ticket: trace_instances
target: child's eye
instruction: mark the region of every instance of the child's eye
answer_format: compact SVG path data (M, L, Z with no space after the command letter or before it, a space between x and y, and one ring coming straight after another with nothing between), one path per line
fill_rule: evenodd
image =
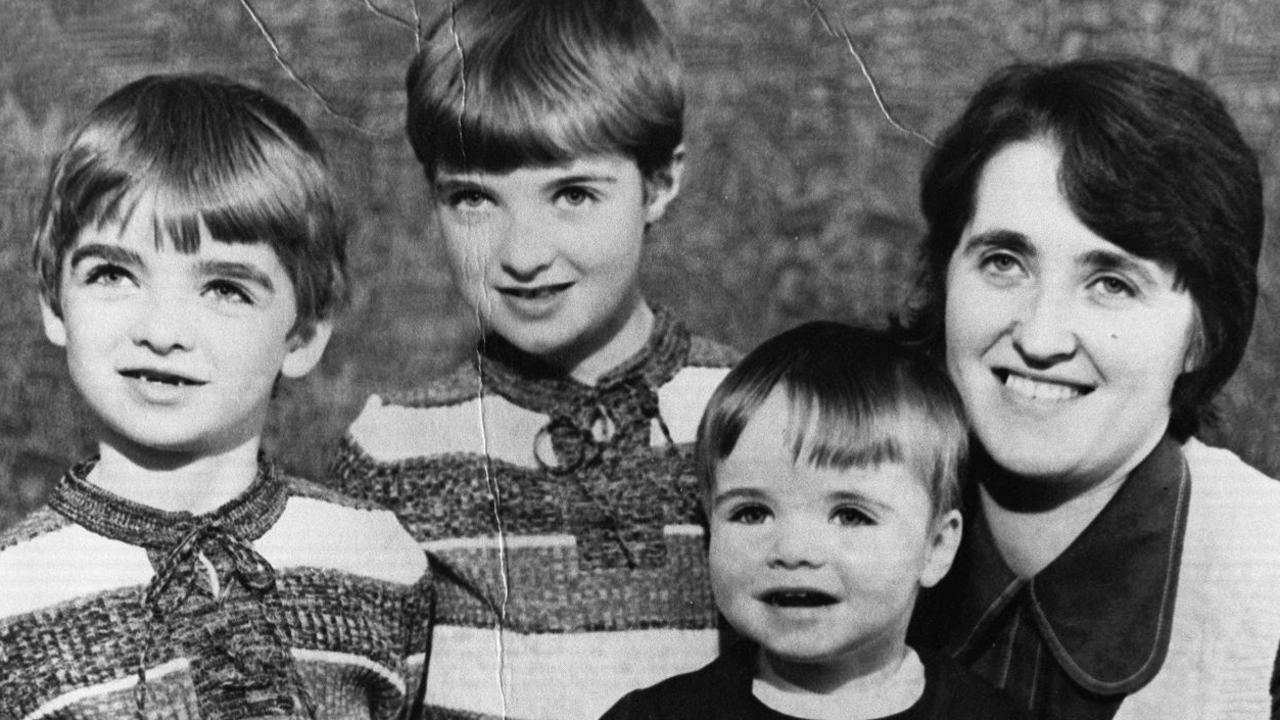
M729 515L729 522L745 524L763 524L771 515L769 509L761 505L745 505L734 509Z
M85 285L99 285L107 287L117 287L132 281L132 275L126 270L120 266L108 263L103 263L90 267L85 275Z
M597 199L597 195L589 189L581 186L571 186L560 189L556 194L555 201L560 204L570 207L579 207Z
M832 512L831 521L837 525L850 526L871 525L875 524L874 519L864 511L858 508L846 506L837 508Z
M208 284L207 291L219 300L239 304L253 304L253 299L250 293L240 285L234 282L226 280L216 280Z
M474 210L482 208L490 202L488 195L482 191L474 188L469 188L455 191L448 195L447 200L449 206L456 209L467 210Z

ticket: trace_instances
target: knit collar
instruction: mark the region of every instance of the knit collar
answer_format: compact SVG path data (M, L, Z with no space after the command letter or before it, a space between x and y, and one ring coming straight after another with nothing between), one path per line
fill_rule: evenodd
M275 464L259 458L256 478L244 492L212 512L198 515L183 511L175 512L164 511L125 499L88 481L88 476L99 460L94 457L72 467L55 487L49 503L54 510L97 534L151 550L166 550L178 544L197 526L217 526L243 540L252 541L261 537L283 514L288 497L287 486Z
M970 528L960 554L968 569L960 599L959 627L972 628L956 656L982 651L980 646L1009 605L1023 597L1039 635L1064 673L1087 691L1103 694L1129 694L1147 684L1161 668L1167 652L1190 493L1190 475L1178 444L1166 436L1138 466L1098 516L1063 553L1030 580L1018 578L1003 561L979 503L971 503Z
M665 308L653 305L654 324L646 344L634 355L602 375L594 386L581 383L533 356L523 352L496 334L488 335L480 345L478 365L486 392L496 393L528 409L547 414L571 404L586 402L590 403L619 385L639 382L652 388L657 388L669 381L684 363L691 343L689 331Z

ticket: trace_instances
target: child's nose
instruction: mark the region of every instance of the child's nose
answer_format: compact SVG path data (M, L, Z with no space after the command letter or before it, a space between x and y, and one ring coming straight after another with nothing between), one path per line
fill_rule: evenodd
M538 275L550 268L555 258L554 244L551 240L549 228L535 218L523 218L517 217L508 225L499 249L499 261L504 272L513 279L523 283L536 279Z
M776 522L768 561L771 566L783 568L817 567L823 564L822 540L819 532L815 532L814 528L806 523L781 521Z
M143 302L137 312L132 330L134 344L147 347L158 354L167 354L176 350L190 349L193 344L196 318L193 309L185 307L182 303L170 297L161 295L152 295Z

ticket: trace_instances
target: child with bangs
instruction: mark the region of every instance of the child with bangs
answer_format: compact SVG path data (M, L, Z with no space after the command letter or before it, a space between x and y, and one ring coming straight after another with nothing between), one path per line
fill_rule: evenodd
M622 693L704 665L719 652L718 616L712 603L690 450L702 407L736 355L692 333L671 313L646 301L639 284L645 234L678 194L683 165L681 74L672 45L641 0L458 0L441 10L408 72L408 136L427 177L428 194L459 293L484 327L475 355L452 373L416 389L372 397L344 440L335 470L345 491L390 505L428 552L433 567L434 603L426 701L433 718L596 718Z
M93 109L54 161L33 248L47 338L65 349L71 377L92 417L99 453L67 470L46 504L0 537L0 718L390 718L414 695L426 638L418 621L429 590L426 560L393 514L284 473L261 452L261 435L278 379L302 377L319 361L344 296L346 225L320 146L296 114L266 94L213 75L150 76L122 87Z
M967 432L959 398L944 372L925 357L894 342L884 333L827 322L805 324L768 340L746 356L714 392L698 429L697 462L709 524L711 581L719 610L744 640L705 667L624 696L604 717L608 720L870 719L917 720L944 718L993 720L1022 717L999 692L942 657L920 656L905 644L906 632L918 592L937 583L949 570L962 533L957 490L967 451Z

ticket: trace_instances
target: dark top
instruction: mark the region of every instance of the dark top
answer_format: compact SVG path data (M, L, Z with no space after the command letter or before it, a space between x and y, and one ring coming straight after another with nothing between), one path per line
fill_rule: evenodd
M1134 471L1097 517L1063 553L1031 579L1018 578L1003 560L974 491L966 501L966 532L954 566L940 586L924 593L918 602L909 640L915 647L939 647L997 687L1003 688L1021 705L1043 719L1095 720L1113 718L1125 696L1143 687L1159 672L1168 649L1190 490L1190 476L1178 444L1166 437ZM975 478L994 471L989 460L975 462Z
M752 695L754 645L740 643L700 670L670 678L651 687L631 692L618 701L600 720L799 720L767 707ZM1007 697L941 654L923 653L921 657L926 673L925 691L916 703L904 711L880 720L1019 720L1028 717L1018 711Z

